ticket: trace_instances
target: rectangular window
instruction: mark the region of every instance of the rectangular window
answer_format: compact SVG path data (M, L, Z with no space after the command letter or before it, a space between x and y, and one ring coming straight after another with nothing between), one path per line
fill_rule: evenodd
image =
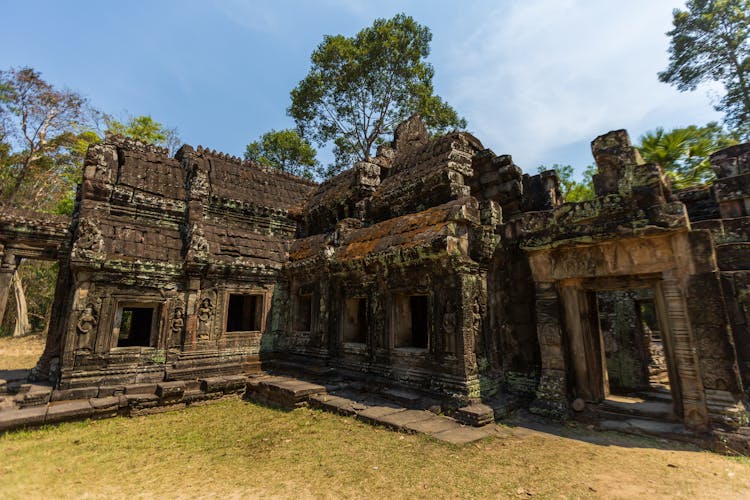
M296 297L296 307L294 313L294 331L310 331L312 324L312 294L301 294Z
M354 298L345 300L343 315L343 342L348 343L366 343L367 333L367 316L368 302L366 298Z
M121 311L121 318L118 327L118 334L117 347L130 347L134 346L151 347L151 343L153 327L154 311L154 307L123 307Z
M428 345L428 297L424 295L399 295L394 298L392 313L392 327L394 334L394 347L399 348L403 347L414 348L427 349Z
M259 294L230 294L227 312L226 332L260 331L262 329L263 295Z

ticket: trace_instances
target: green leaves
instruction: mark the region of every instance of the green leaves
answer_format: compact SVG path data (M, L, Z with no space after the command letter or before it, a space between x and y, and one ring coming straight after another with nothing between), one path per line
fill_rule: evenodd
M71 166L69 160L79 131L90 122L93 111L84 97L72 91L58 89L42 79L40 74L31 68L26 67L0 71L0 182L0 200L9 204L44 211L53 210L59 198L75 188L66 178Z
M287 111L294 120L302 137L322 145L333 142L335 163L327 168L323 175L330 176L360 160L369 160L374 146L392 133L396 125L415 113L420 113L432 133L442 133L452 128L464 128L467 122L435 93L432 86L433 67L424 60L429 54L429 46L432 36L428 28L417 23L409 16L399 14L390 19L377 19L372 26L364 29L351 38L340 35L326 36L311 56L312 65L307 75L291 92L291 104Z
M714 107L725 114L725 123L742 137L750 138L750 0L688 0L685 12L676 8L673 12L673 29L667 33L671 38L669 67L658 75L661 81L675 85L680 91L693 90L701 83L707 81L719 81L725 86L726 93Z
M248 144L244 155L245 159L256 161L258 164L274 168L306 178L312 179L316 169L319 165L316 158L316 152L314 148L300 137L296 130L286 129L277 131L273 130L262 135L260 140Z
M144 142L162 147L168 148L172 154L180 144L180 140L177 134L177 130L167 128L148 115L130 116L124 124L110 116L105 117L108 132L125 136Z
M645 161L660 164L670 178L674 187L679 189L701 185L714 180L714 174L711 168L709 158L712 153L720 149L737 143L736 138L726 133L718 123L710 122L706 126L700 127L693 125L687 127L674 129L668 132L660 127L641 136L638 147Z
M579 202L589 200L595 198L593 186L593 176L596 172L596 167L593 165L586 166L581 181L574 180L574 168L570 165L566 165L554 164L551 169L556 170L560 185L565 202ZM537 169L539 173L549 170L546 166L540 165Z

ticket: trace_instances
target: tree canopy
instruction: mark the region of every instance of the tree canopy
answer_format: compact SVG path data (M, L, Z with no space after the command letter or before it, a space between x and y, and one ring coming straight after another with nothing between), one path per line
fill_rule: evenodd
M130 137L144 142L166 148L172 153L180 146L180 141L176 128L168 128L156 121L150 115L143 115L141 116L129 116L124 123L110 116L105 116L105 122L108 132Z
M76 92L57 88L43 80L37 71L27 67L0 71L0 181L0 201L11 204L43 210L50 210L75 187L69 181L81 167L72 149L81 133L92 125L93 111L86 99Z
M262 135L259 140L247 145L244 155L245 159L252 160L262 165L271 167L303 177L312 179L319 164L316 158L316 151L310 144L300 137L297 131L292 129L272 130Z
M672 182L673 187L680 189L704 184L714 179L714 174L710 164L710 155L717 150L737 143L736 139L728 133L716 122L711 122L702 127L692 125L667 131L660 127L641 136L637 146L646 162L651 162L660 164Z
M687 0L686 10L674 9L673 14L673 29L667 33L671 38L669 51L670 59L669 67L658 75L661 81L675 85L680 91L695 90L699 83L711 80L721 82L727 91L714 108L725 113L725 120L730 129L746 139L750 138L750 0Z
M390 19L379 19L352 37L337 35L327 35L311 56L312 67L306 77L291 91L291 104L287 112L295 121L301 136L322 146L332 142L335 161L324 174L331 175L359 160L368 160L376 146L392 133L396 125L416 112L421 115L432 134L443 133L453 128L465 128L466 122L453 108L434 93L432 82L434 68L425 61L430 51L431 31L404 14L399 14Z
M168 129L148 116L130 117L123 123L94 109L85 97L74 91L58 88L44 80L39 72L30 67L0 70L0 202L41 211L68 213L72 212L76 185L81 181L81 165L89 145L103 140L99 124L102 120L107 131L124 135L174 150L179 144L176 129Z

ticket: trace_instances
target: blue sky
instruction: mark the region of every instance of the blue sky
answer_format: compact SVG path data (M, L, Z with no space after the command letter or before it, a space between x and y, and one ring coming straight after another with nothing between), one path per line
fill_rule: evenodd
M266 131L294 126L286 114L290 90L307 74L310 54L327 33L352 35L378 18L405 12L433 30L432 52L428 60L435 66L435 90L467 119L469 130L497 154L511 154L524 171L535 171L539 164L573 164L579 172L592 161L588 143L598 135L614 129L628 128L632 139L658 126L669 128L722 119L710 106L722 88L708 86L686 94L658 81L656 73L665 68L672 9L685 3L678 0L585 0L476 1L467 6L454 1L399 1L358 2L345 0L291 1L223 1L163 0L117 2L93 1L4 1L0 35L0 68L31 65L53 84L81 92L100 110L115 114L149 114L169 127L177 127L182 141L241 156L246 144Z

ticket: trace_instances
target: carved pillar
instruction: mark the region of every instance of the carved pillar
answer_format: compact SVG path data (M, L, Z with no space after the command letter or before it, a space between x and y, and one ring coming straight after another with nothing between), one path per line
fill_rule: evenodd
M1 256L0 265L0 323L2 323L13 281L13 277L19 266L21 259L6 250Z
M673 393L679 391L677 395L681 402L681 407L686 427L698 430L706 430L708 426L708 416L704 398L703 385L700 378L698 361L687 312L685 300L678 281L670 278L662 280L659 284L655 296L660 325L668 347L668 358L671 363L670 378L678 387L673 389Z
M458 309L459 316L457 328L457 357L464 360L461 364L462 374L465 380L467 396L471 398L480 396L476 350L476 343L481 331L481 312L486 306L486 302L481 293L481 289L477 283L478 279L476 275L467 273L459 273L458 278L458 287L460 295Z
M742 401L744 396L737 360L737 356L719 279L718 273L711 272L689 276L687 286L687 311L697 351L701 379L705 394L705 400L711 420L719 424L735 427L744 426L747 418Z
M535 302L536 312L537 332L540 348L542 368L539 384L536 393L536 398L529 409L534 413L561 418L566 417L568 404L566 390L567 386L565 358L558 297L554 283L548 282L536 282L536 298Z
M183 146L176 156L182 162L186 177L186 200L187 208L183 228L185 267L187 275L186 317L182 349L187 350L196 349L201 335L206 336L206 330L211 324L216 297L205 297L201 295L202 273L207 266L210 253L209 243L204 233L203 222L210 191L209 173L211 168L209 160L202 156L203 150L196 152L189 146Z

